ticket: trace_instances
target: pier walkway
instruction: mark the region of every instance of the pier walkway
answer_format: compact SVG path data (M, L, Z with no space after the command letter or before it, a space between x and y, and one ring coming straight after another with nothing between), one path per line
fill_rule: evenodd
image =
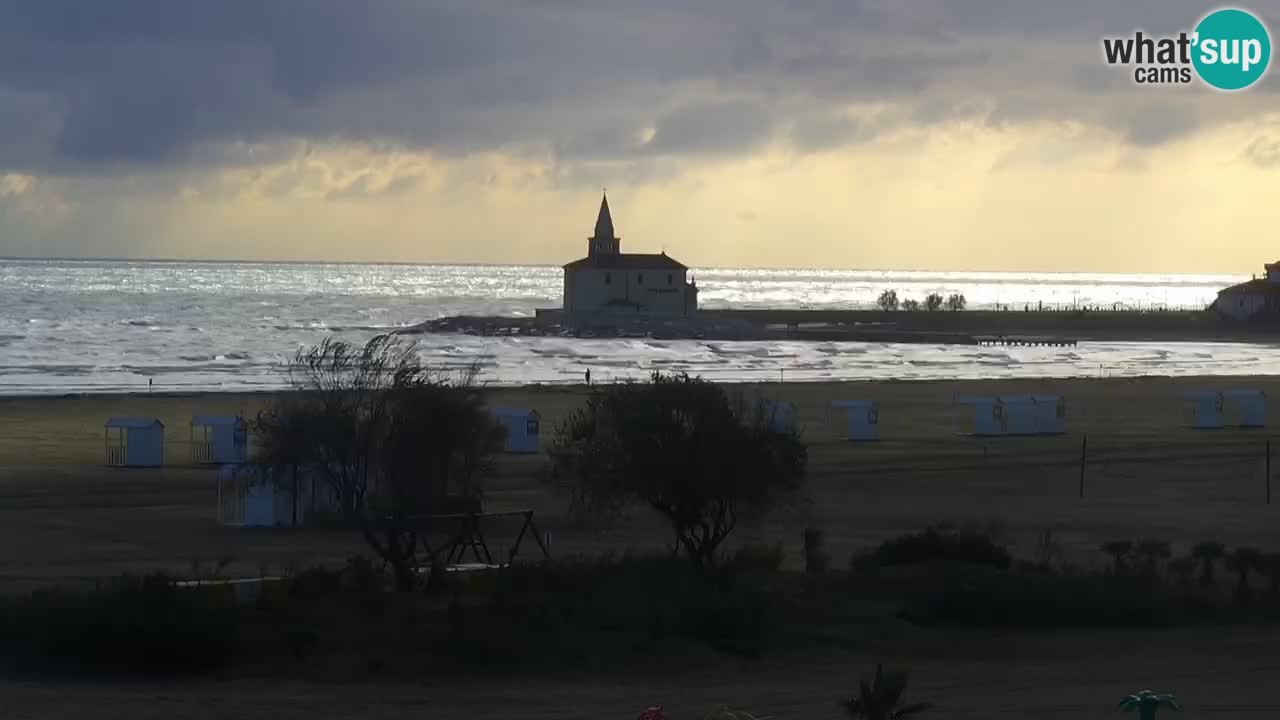
M980 346L1023 346L1072 347L1077 346L1078 340L1070 338L1039 336L1015 336L993 335L982 335L974 338Z

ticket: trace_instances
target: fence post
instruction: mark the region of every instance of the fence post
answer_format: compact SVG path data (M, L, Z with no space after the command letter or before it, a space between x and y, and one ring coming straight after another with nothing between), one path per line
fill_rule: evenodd
M1080 465L1079 486L1079 497L1084 498L1085 482L1085 474L1087 455L1087 433L1084 433L1082 440Z
M1266 469L1265 471L1266 477L1265 481L1266 485L1266 504L1269 505L1271 501L1271 442L1269 438L1266 443Z

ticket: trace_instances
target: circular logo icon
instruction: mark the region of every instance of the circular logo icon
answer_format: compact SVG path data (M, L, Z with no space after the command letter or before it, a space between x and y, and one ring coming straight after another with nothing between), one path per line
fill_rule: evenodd
M1247 88L1263 77L1269 65L1271 50L1270 36L1264 24L1250 12L1234 8L1227 8L1214 11L1203 18L1196 27L1192 57L1194 67L1204 82L1217 89L1231 91Z

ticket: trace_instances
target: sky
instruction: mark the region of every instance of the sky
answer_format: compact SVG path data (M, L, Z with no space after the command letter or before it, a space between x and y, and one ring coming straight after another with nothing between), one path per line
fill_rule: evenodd
M1104 65L1101 38L1188 30L1215 5L1185 0L493 0L331 0L112 0L0 0L0 256L177 258L562 264L583 255L604 186L624 251L666 252L692 266L877 268L892 269L1251 273L1280 255L1280 70L1244 92L1221 93L1198 84L1137 87L1129 70ZM1280 0L1254 0L1246 7L1280 29Z

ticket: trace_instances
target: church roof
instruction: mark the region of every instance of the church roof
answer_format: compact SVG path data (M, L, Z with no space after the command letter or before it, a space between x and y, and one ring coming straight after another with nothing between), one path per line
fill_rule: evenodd
M1218 291L1218 295L1280 295L1280 283L1275 282L1260 278L1228 287Z
M665 270L687 270L686 266L663 253L657 254L645 254L632 253L628 254L606 254L585 257L562 266L567 270L584 269Z
M599 239L612 239L615 237L614 232L614 227L607 199L607 195L602 195L602 199L597 219L594 230L594 238Z

